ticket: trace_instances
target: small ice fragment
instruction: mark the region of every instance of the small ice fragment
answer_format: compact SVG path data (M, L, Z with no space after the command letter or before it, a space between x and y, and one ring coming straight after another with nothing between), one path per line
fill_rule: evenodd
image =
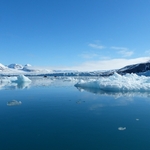
M139 121L138 117L136 120L137 121Z
M23 103L20 101L13 100L8 102L7 101L7 106L11 106L20 105Z
M125 128L127 127L118 127L118 130L122 130L122 131L127 129Z

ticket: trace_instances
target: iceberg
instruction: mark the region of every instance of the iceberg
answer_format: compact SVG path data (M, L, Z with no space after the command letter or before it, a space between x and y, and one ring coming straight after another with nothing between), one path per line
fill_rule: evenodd
M125 92L129 91L136 92L141 92L150 91L150 77L143 76L139 76L135 74L132 73L132 74L121 75L117 73L115 73L111 76L107 77L100 77L96 79L83 80L83 79L76 84L75 83L75 87L80 88L86 89L87 88L105 91L110 92Z
M32 81L27 77L23 75L19 75L17 78L18 79L13 82L19 83L30 82Z
M120 131L126 130L126 127L118 127L118 130L122 130Z
M0 77L0 90L3 89L14 89L18 88L21 89L28 88L32 81L27 77L23 75L18 75L20 76L15 77L17 76L4 77Z

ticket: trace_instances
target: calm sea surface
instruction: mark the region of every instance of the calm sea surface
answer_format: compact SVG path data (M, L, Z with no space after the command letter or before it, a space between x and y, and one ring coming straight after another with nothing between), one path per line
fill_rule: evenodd
M94 91L93 89L78 89L75 87L73 82L67 81L63 81L59 80L51 84L49 81L42 83L29 87L26 85L11 85L3 87L0 91L0 150L150 150L150 97L149 93L110 93L98 91ZM15 105L12 100L19 102Z

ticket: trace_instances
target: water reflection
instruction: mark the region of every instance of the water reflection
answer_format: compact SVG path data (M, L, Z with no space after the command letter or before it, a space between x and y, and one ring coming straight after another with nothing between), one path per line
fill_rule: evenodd
M24 82L20 83L1 83L0 86L0 90L9 89L13 90L14 89L22 89L29 88L30 87L30 83L26 82L22 83Z
M23 89L32 87L45 86L64 86L73 85L79 80L77 79L66 77L56 77L58 78L51 77L43 78L45 77L40 77L36 76L38 77L30 77L31 82L14 82L13 79L14 78L15 81L16 77L11 77L11 80L5 77L6 78L1 78L0 81L0 90L9 89Z
M86 91L91 93L98 94L104 96L111 96L115 97L115 99L123 97L150 97L150 93L148 92L137 92L131 91L117 92L104 91L99 89L86 87L80 87L74 86L81 92Z
M22 89L29 88L30 87L30 83L28 82L23 82L21 83L17 83L17 87L18 89Z
M13 100L8 102L7 101L7 106L12 106L21 105L23 103L21 101Z

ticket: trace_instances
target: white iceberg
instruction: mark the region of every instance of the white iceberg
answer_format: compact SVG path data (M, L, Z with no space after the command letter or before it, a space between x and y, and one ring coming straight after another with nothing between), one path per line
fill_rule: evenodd
M17 77L16 76L12 77L14 76L8 77L1 77L0 80L0 90L3 89L17 89L17 88L21 89L28 88L30 86L31 82L31 80L27 77L23 76L25 75L21 75Z
M118 127L118 130L122 130L120 131L126 130L126 127Z
M100 90L104 91L117 92L134 91L135 92L139 91L141 92L150 91L150 77L140 76L139 76L135 74L130 74L122 75L124 76L117 74L119 73L114 73L114 75L107 77L100 77L97 79L87 80L83 80L79 82L76 84L74 85L77 87L87 88L91 88Z
M23 75L19 75L16 79L12 78L14 79L10 81L17 83L22 83L26 82L30 83L31 81L29 78Z

